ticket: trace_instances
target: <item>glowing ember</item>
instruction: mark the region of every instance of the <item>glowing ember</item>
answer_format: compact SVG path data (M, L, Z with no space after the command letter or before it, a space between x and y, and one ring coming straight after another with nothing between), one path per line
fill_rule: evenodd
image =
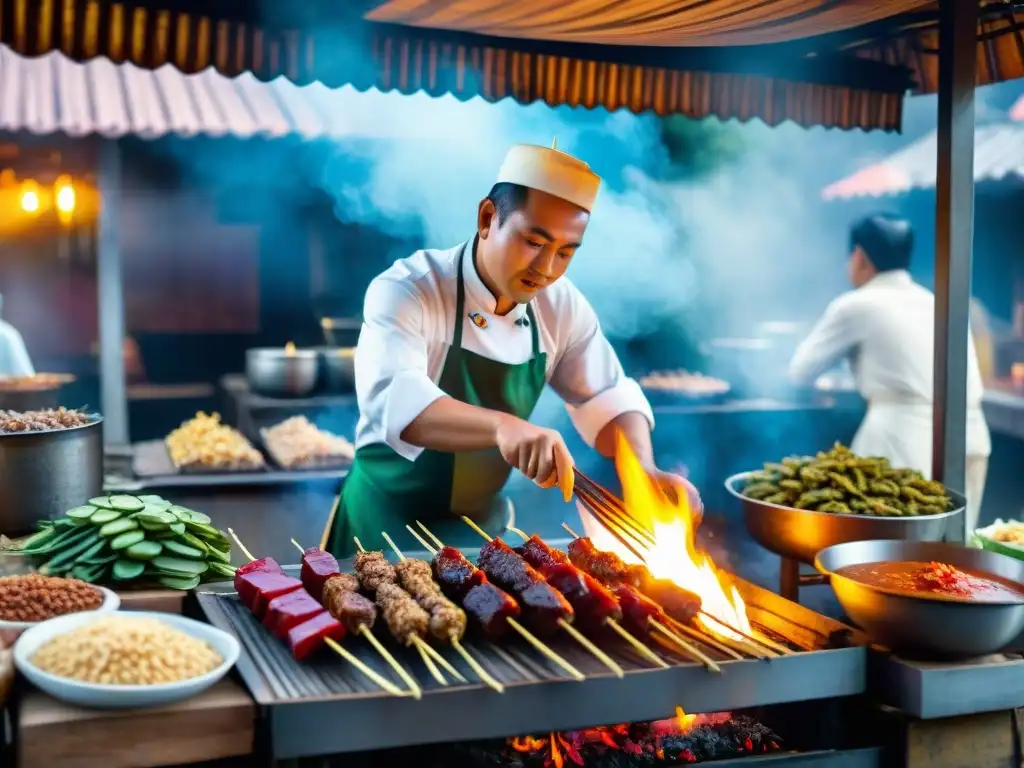
M734 639L743 639L711 618L712 617L747 634L752 633L744 602L735 586L728 583L707 554L696 550L691 512L686 494L678 494L678 498L669 498L658 484L649 476L632 451L624 436L619 433L616 466L622 484L625 505L633 517L653 530L655 542L648 550L645 558L648 568L655 577L668 579L702 598L702 611L697 620L710 631ZM610 548L626 560L629 553L615 537L610 537L614 543L603 541L600 546Z
M294 357L296 354L296 345L290 341L285 344L285 355L288 357Z

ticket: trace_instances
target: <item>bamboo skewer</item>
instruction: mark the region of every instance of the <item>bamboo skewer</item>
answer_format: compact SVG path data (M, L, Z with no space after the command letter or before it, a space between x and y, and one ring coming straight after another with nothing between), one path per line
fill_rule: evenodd
M326 645L384 691L392 695L400 697L410 696L410 693L401 690L391 682L387 680L331 638L324 638ZM245 556L251 561L256 560L244 545L232 529L228 527L228 532Z
M540 653L568 673L575 680L581 682L586 680L585 676L577 669L560 655L540 640L515 619L510 617L506 617L506 623L526 641ZM436 543L439 550L445 545L419 521L415 522L430 539ZM422 542L421 538L414 533L417 539Z
M643 657L657 666L664 668L668 668L670 666L637 638L619 624L613 618L606 618L603 624L609 628L629 644ZM520 529L510 527L508 530L515 533L525 541L530 539L530 536Z
M624 671L621 666L584 636L564 618L559 618L557 624L573 639L618 677L624 677ZM478 534L487 541L494 540L487 533L468 517L462 515L462 520Z

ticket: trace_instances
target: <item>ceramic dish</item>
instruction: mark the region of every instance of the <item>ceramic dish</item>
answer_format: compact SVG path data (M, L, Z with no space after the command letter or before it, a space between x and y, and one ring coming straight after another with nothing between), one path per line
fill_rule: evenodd
M71 631L98 618L95 612L66 615L43 622L24 632L15 644L14 657L17 670L33 684L56 699L87 707L107 709L151 707L165 705L195 696L218 682L235 665L240 653L240 646L236 638L224 631L204 623L173 614L150 612L131 612L132 617L155 619L172 628L209 643L224 659L217 668L201 676L172 683L152 685L106 685L86 682L55 676L36 667L30 660L38 649L51 638Z
M120 607L120 598L118 594L106 588L98 586L94 587L104 594L104 600L100 607L89 611L76 612L71 614L65 614L71 616L82 614L88 614L105 613L115 611ZM39 625L52 619L48 619L42 621L30 622L8 621L0 620L0 630L5 630L22 631Z

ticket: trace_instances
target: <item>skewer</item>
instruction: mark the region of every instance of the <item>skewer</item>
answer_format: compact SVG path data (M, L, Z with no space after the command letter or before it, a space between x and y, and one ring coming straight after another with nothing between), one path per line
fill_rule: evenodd
M617 634L628 643L643 657L657 666L667 669L670 665L668 664L648 647L612 618L609 617L604 620L603 625L609 628ZM507 530L515 533L525 541L529 540L530 536L520 529L509 527Z
M749 633L739 629L731 624L701 610L700 614L711 621L716 623L728 631L737 635L748 644L766 652L770 657L777 657L784 654L788 655L794 652L770 640L757 637Z
M321 537L319 547L322 551L326 551L328 546L328 541L332 527L341 503L341 491L340 488L335 498L328 519Z
M564 618L559 618L556 623L579 644L619 678L625 677L622 667L584 636ZM487 541L494 540L487 533L468 517L462 515L462 520Z
M480 680L499 693L504 693L504 686L486 671L474 657L461 645L461 641L454 636L451 640L452 646L463 658ZM405 526L409 532L430 555L436 555L437 551L428 543L410 526Z
M385 679L331 638L324 638L325 644L383 690L392 695L402 698L411 694L401 690L391 682ZM256 560L230 527L228 531L245 556L251 561Z
M410 687L410 692L414 698L419 699L423 693L416 682L402 665L380 641L374 634L372 630L364 624L360 624L357 629L357 633L364 638L405 683ZM291 542L300 552L304 552L304 548L292 537ZM434 675L429 663L427 667L436 681L439 677ZM442 679L441 685L448 684Z
M424 644L429 650L429 655L450 675L458 681L464 683L469 683L438 651L428 644ZM383 537L395 553L399 560L403 561L407 559L403 552L400 550L391 538L386 532L382 532ZM450 636L449 640L459 640L455 634Z
M582 682L586 679L582 673L560 655L540 640L515 619L510 617L505 618L506 623L541 654L561 668L577 681ZM432 541L436 542L439 548L444 547L443 543L420 522L416 520L417 524Z
M643 546L655 543L654 534L628 512L623 502L601 486L576 469L576 493L586 503L582 496L590 497L592 503L588 506L600 506L609 517L613 518L618 526Z
M683 624L673 621L672 628L676 633L684 635L702 644L736 660L745 660L745 656L719 640L710 634L703 634Z
M719 649L728 648L744 657L750 657L764 662L770 658L767 653L747 642L720 634L713 634L709 631L699 631L676 620L670 618L670 626L676 631L698 640L706 645Z

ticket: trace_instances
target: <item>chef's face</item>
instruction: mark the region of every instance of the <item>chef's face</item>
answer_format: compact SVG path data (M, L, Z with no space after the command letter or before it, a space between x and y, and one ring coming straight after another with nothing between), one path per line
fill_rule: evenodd
M493 203L489 198L481 202L478 214L478 233L483 266L492 289L496 289L502 297L518 304L527 303L541 291L562 277L575 253L580 246L589 220L589 212L559 198L531 189L524 205L508 214L500 223Z

